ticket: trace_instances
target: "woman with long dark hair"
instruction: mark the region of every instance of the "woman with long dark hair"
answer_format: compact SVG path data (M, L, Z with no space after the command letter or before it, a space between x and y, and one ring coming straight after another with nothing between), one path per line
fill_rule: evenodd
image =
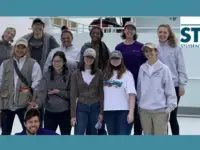
M88 48L93 48L96 52L96 56L95 63L98 68L103 71L104 71L107 65L109 58L109 53L110 53L108 48L106 44L102 41L102 39L104 35L102 29L98 26L92 26L91 30L90 28L90 33L89 33L91 38L91 42L88 42L83 45L81 49L80 55L80 59L83 59L83 55L85 50ZM102 127L98 130L98 135L103 135L107 134L105 129L105 125L103 121Z
M175 35L172 30L170 26L167 24L162 24L160 25L159 25L157 33L158 34L159 44L157 48L158 48L158 57L162 62L168 66L171 72L174 83L175 88L177 96L177 104L179 104L180 98L180 97L184 95L185 91L185 87L187 84L188 78L187 76L185 64L184 57L182 50L178 45L176 39ZM179 126L177 118L177 114L178 108L177 106L176 109L171 112L170 116L170 120L171 130L173 135L179 135Z
M70 89L70 84L71 72L68 70L67 65L67 60L63 51L58 51L53 55L52 60L52 65L50 66L49 67L48 71L44 73L44 75L43 79L41 83L42 91L39 92L43 94L45 112L44 119L44 128L56 131L57 127L59 126L62 135L70 135L71 131L70 116L70 93L69 95Z
M113 51L110 56L110 59L104 74L104 120L105 120L109 136L110 135L131 135L132 125L134 118L135 100L136 92L134 79L132 73L128 70L127 69L124 64L122 55L120 51Z
M89 48L84 51L83 58L80 62L80 69L76 70L73 74L71 80L71 99L70 97L71 103L71 122L72 126L75 126L75 135L84 135L87 130L87 135L96 135L97 133L97 128L95 128L95 127L97 123L101 123L103 118L103 102L104 98L103 89L103 75L101 70L97 68L95 64L96 62L96 52L93 48Z

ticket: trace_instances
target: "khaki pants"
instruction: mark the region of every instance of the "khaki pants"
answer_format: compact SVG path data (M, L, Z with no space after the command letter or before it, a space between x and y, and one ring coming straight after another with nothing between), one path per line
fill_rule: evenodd
M156 112L141 110L139 110L140 118L143 130L145 135L167 135L168 133L168 126L169 114L168 114L164 112Z

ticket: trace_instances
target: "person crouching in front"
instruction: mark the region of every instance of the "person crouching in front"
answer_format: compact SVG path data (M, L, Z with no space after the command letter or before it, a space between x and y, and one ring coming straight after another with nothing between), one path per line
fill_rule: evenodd
M29 108L25 114L24 119L24 124L25 128L22 132L14 134L17 135L58 135L58 134L51 130L46 129L42 128L40 128L40 114L38 110L34 108L31 108L30 110Z
M167 129L168 131L168 123L170 112L176 108L177 106L177 102L176 95L172 78L169 68L164 64L157 58L158 52L158 51L155 45L151 43L148 43L143 46L142 50L147 58L147 62L143 64L140 68L138 78L137 94L138 98L139 113L140 115L142 127L145 135L166 135L168 134Z

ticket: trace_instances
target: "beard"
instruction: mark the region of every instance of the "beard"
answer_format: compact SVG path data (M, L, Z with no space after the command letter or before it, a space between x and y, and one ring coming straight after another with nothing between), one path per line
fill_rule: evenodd
M36 129L33 133L30 129L27 129L26 131L28 135L36 135L37 134L37 130Z

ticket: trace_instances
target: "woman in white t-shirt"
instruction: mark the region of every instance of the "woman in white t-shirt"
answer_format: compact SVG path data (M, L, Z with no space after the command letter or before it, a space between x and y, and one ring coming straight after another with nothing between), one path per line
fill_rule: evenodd
M109 135L129 135L131 134L133 119L134 121L134 117L135 95L136 97L135 82L132 73L125 67L121 52L119 51L113 51L110 55L110 57L109 62L104 74L104 117Z

